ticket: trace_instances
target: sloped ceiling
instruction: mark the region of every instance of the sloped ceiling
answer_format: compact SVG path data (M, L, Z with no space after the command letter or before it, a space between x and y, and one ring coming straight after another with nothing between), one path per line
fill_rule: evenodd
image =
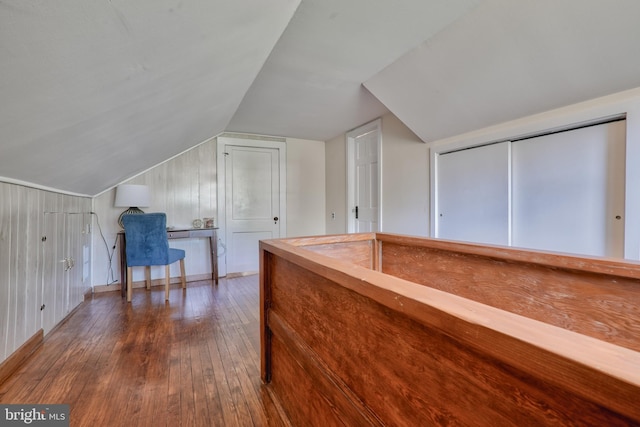
M494 0L482 2L476 9L411 51L363 84L425 142L431 141L640 86L640 0L541 0L529 1Z
M227 124L299 5L299 0L245 0L239 1L183 0L2 0L0 6L0 176L82 194L93 195L196 145L224 131Z
M422 42L430 38L478 4L479 0L414 1L323 0L303 1L229 124L229 131L261 133L318 140L327 140L367 122L387 112L387 108L363 87L362 83Z
M0 0L0 177L91 196L225 131L327 140L391 111L426 142L640 85L640 58L637 54L640 28L635 21L640 14L638 0L446 0L408 0L386 1L354 0L133 0Z

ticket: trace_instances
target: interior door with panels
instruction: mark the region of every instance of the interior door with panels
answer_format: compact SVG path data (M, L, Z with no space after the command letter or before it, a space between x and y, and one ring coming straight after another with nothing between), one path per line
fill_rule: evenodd
M348 232L352 233L381 231L381 189L380 185L381 163L381 120L376 120L347 133L347 195L348 199L347 226Z
M226 251L221 267L226 275L238 273L253 273L259 270L259 240L284 237L286 232L285 226L286 206L285 188L286 180L284 160L286 159L284 142L249 140L229 138L218 138L219 167L223 169L218 176L224 177L219 184L219 200L224 201L219 208L220 225Z

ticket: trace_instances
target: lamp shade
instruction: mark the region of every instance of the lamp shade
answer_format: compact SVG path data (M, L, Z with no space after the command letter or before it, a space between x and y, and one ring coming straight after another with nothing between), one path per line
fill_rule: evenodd
M116 187L116 194L114 206L117 207L149 207L150 203L150 198L149 187L146 185L123 184Z

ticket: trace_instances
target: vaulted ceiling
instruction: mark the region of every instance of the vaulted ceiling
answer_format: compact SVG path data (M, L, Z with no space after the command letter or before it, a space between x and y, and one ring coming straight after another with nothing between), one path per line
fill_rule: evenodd
M0 9L0 179L29 183L91 196L223 132L228 131L320 140L328 140L390 111L426 142L603 95L640 86L639 24L640 4L637 0L301 0L96 0L1 0Z

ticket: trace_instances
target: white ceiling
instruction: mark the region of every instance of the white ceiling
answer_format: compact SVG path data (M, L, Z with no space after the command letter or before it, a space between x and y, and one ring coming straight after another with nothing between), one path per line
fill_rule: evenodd
M493 0L481 2L480 6L410 52L364 83L369 90L424 141L431 141L640 86L640 0Z
M228 131L260 133L319 140L327 140L380 116L389 111L361 84L423 41L428 39L475 6L480 0L458 0L436 1L414 0L393 1L349 0L303 0L296 13L269 57L228 126Z
M135 0L1 0L0 11L0 177L91 196L223 132L228 131L321 140L327 140L391 111L426 142L640 85L640 26L635 22L640 14L640 0L268 0Z

